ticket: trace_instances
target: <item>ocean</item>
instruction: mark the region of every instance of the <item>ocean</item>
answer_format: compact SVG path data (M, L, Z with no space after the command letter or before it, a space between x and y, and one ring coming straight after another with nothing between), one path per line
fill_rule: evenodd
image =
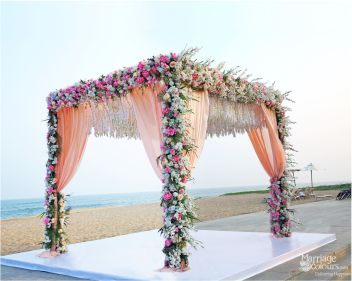
M123 193L115 194L87 195L76 195L68 196L68 204L72 209L91 208L95 208L109 206L116 206L135 205L149 203L155 203L160 202L161 192L158 191L154 192ZM43 198L36 198L34 199L25 199L1 200L1 207L0 218L3 219L38 215L43 212ZM190 189L189 191L193 198L206 197L212 197L221 195L227 193L239 192L243 191L264 190L268 188L265 186L248 186L246 187L224 187L214 188ZM337 184L343 182L321 182L316 185L329 184ZM311 185L308 183L298 183L297 187L307 186Z
M68 204L72 209L91 208L95 208L109 206L117 206L134 205L160 202L161 192L157 191L158 192L149 192L127 193L112 194L90 195L83 195L79 196L77 195L67 196ZM43 198L35 198L33 199L23 199L1 200L1 207L0 218L3 219L38 215L43 212ZM220 188L194 189L189 191L193 198L218 196L226 193L256 190L263 190L267 188L263 186L253 186L249 187L232 187Z

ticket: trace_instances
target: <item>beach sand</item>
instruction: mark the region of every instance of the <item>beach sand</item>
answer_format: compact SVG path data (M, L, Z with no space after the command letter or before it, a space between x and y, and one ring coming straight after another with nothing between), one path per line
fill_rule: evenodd
M71 243L100 239L129 233L160 228L162 224L162 219L161 208L158 203L128 206L119 206L90 209L71 210L70 220L67 229L69 237ZM200 221L204 221L266 210L268 209L267 204L262 201L268 194L242 194L198 199L195 201L198 208L198 214ZM38 217L25 217L21 218L5 219L1 220L1 255L3 255L41 248L40 243L43 237L43 225ZM316 195L322 195L329 194L333 195L333 201L339 191L337 190L330 190L328 191L315 191ZM303 200L293 201L291 205L300 204L314 201L314 199L307 199Z

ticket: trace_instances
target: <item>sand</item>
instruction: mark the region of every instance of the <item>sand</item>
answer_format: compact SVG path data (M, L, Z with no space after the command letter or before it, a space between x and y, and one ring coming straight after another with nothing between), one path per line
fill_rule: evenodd
M148 204L129 206L119 206L90 209L83 209L71 211L69 224L67 230L71 243L93 240L125 234L140 231L160 228L162 224L161 215L161 209L158 203ZM200 221L204 221L243 214L267 210L267 205L263 200L266 194L245 194L241 195L222 196L207 198L202 198L195 201L198 208L198 214ZM43 225L38 217L26 217L22 218L5 219L1 220L1 255L9 254L36 249L40 248L40 244L43 237ZM335 190L327 191L315 191L316 195L331 194L334 199L339 191ZM300 204L314 201L314 199L307 199L303 200L293 201L291 205Z

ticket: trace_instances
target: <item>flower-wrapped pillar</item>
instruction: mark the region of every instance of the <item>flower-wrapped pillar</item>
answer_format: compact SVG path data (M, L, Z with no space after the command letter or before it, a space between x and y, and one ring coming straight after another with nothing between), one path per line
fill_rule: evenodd
M48 155L48 160L46 165L47 171L45 180L46 184L46 189L44 205L45 211L42 216L45 227L43 246L43 249L50 250L49 257L57 254L66 252L66 235L63 228L68 210L65 209L65 197L63 193L57 191L56 167L58 159L59 147L57 128L57 120L58 122L57 114L49 108L48 119L48 131L47 135ZM45 254L41 255L45 257Z
M291 223L288 205L289 198L288 187L286 184L286 180L285 175L279 178L275 177L271 178L270 183L271 181L270 190L270 197L268 203L270 207L270 214L271 230L272 234L276 237L287 237L291 236Z
M187 108L187 91L178 88L174 86L174 82L170 81L169 87L163 97L162 109L163 114L162 121L163 145L162 144L163 158L163 186L162 197L163 219L164 225L160 230L165 239L165 245L163 249L165 256L165 266L174 269L178 269L185 270L188 266L188 245L194 246L194 241L189 232L193 227L193 222L196 217L193 208L193 203L186 190L186 183L190 176L189 154L194 148L192 141L186 132L189 125L185 116L189 111Z
M292 177L288 171L295 163L293 160L293 156L292 152L296 152L290 143L288 143L287 138L290 134L290 129L289 124L291 123L285 113L290 109L283 107L278 107L275 109L278 132L278 136L284 148L286 160L285 163L285 169L282 176L279 178L272 178L271 180L269 205L270 209L271 231L276 237L290 237L292 233L292 226L294 221L294 210L289 208L290 195L292 186Z

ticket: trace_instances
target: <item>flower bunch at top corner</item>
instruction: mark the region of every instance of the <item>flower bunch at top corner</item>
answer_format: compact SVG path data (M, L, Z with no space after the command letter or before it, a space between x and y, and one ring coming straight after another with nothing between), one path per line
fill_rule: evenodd
M171 54L157 56L146 60L140 61L137 66L130 67L126 67L121 70L113 72L105 76L101 76L99 79L93 80L81 81L69 87L51 92L47 99L47 108L52 111L56 111L63 107L77 106L82 103L89 100L94 100L98 102L103 102L110 98L126 95L133 89L139 87L151 86L162 79L167 79L172 76L172 72L176 69L178 57L175 53L169 53Z

